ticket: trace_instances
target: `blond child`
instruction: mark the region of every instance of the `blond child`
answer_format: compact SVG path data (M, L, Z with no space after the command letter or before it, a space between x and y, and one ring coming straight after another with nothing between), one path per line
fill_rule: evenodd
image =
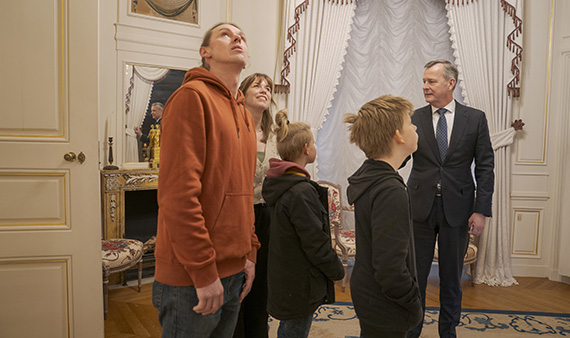
M270 231L268 269L268 313L281 321L278 331L278 338L298 337L307 337L311 326L313 314L321 304L334 302L334 281L344 278L344 269L331 245L327 198L327 190L311 180L305 166L315 161L316 149L312 133L308 125L301 122L289 123L286 111L282 110L276 114L276 125L277 149L281 159L271 159L268 173L263 185L262 194L269 207L272 208Z
M353 302L361 326L361 337L406 337L408 331L418 324L423 316L419 287L417 283L412 220L408 193L406 185L397 171L404 160L416 150L418 138L415 127L412 123L413 106L407 99L386 95L364 104L357 114L347 114L344 121L349 124L350 141L363 150L367 158L362 165L348 180L347 196L350 204L355 204L356 257L350 285Z

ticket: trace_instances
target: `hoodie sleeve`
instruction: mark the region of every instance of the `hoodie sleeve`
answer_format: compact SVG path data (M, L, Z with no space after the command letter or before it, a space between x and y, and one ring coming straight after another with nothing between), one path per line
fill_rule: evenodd
M206 153L206 125L202 101L198 93L194 90L186 88L177 92L165 109L162 124L163 131L161 136L161 157L158 194L159 210L164 231L163 235L167 236L178 261L183 265L192 279L196 287L204 287L215 281L219 277L215 262L216 254L208 231L205 224L200 197L202 189L201 178L204 168Z
M328 217L320 202L317 191L309 184L300 184L303 188L300 194L290 199L291 203L289 207L291 221L296 231L301 242L301 246L308 260L331 280L341 280L344 276L344 269L337 255L332 248L331 243L330 235L323 231L323 218Z
M374 271L374 278L381 288L386 297L405 308L409 308L418 300L418 289L415 285L414 277L410 272L406 262L410 250L409 246L411 233L409 209L407 193L403 186L385 185L379 189L374 190L372 196L372 210L371 219L372 241L372 264Z

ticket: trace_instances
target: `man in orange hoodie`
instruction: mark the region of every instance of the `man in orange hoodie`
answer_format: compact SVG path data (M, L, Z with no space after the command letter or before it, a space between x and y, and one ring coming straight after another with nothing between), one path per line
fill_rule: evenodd
M155 281L153 287L153 302L157 309L163 337L232 337L239 310L239 304L249 291L254 278L256 254L259 244L254 231L253 184L256 156L256 135L252 118L245 108L243 93L238 90L240 73L248 61L248 49L244 34L236 25L224 23L216 25L205 34L200 51L202 66L188 70L182 85L167 102L162 119L161 156L158 190L159 215L155 255L156 259Z

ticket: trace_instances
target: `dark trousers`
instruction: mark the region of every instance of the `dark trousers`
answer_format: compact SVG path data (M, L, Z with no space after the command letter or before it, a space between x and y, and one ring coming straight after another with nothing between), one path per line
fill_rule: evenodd
M257 204L254 206L255 216L255 231L261 246L257 253L257 260L255 270L255 278L250 292L242 302L233 338L268 338L268 324L267 301L268 290L267 287L267 268L269 237L270 211L268 207L264 204Z
M406 332L392 331L378 330L380 329L362 323L361 320L360 325L361 330L360 337L361 338L406 338Z
M468 224L453 227L447 223L444 213L444 208L441 197L436 197L433 207L427 220L423 222L414 221L414 233L418 279L425 315L425 305L427 281L432 264L436 238L438 242L440 292L439 337L456 337L456 327L460 322L462 294L461 281L464 257L468 246ZM408 333L408 338L419 338L423 325L423 321Z

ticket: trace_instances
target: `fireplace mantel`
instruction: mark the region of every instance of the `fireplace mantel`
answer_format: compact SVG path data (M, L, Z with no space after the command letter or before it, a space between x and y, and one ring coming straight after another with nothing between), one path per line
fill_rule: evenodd
M118 170L101 170L102 203L103 221L103 239L120 238L124 238L125 230L125 191L150 190L156 190L158 186L158 170L154 169L120 169Z

